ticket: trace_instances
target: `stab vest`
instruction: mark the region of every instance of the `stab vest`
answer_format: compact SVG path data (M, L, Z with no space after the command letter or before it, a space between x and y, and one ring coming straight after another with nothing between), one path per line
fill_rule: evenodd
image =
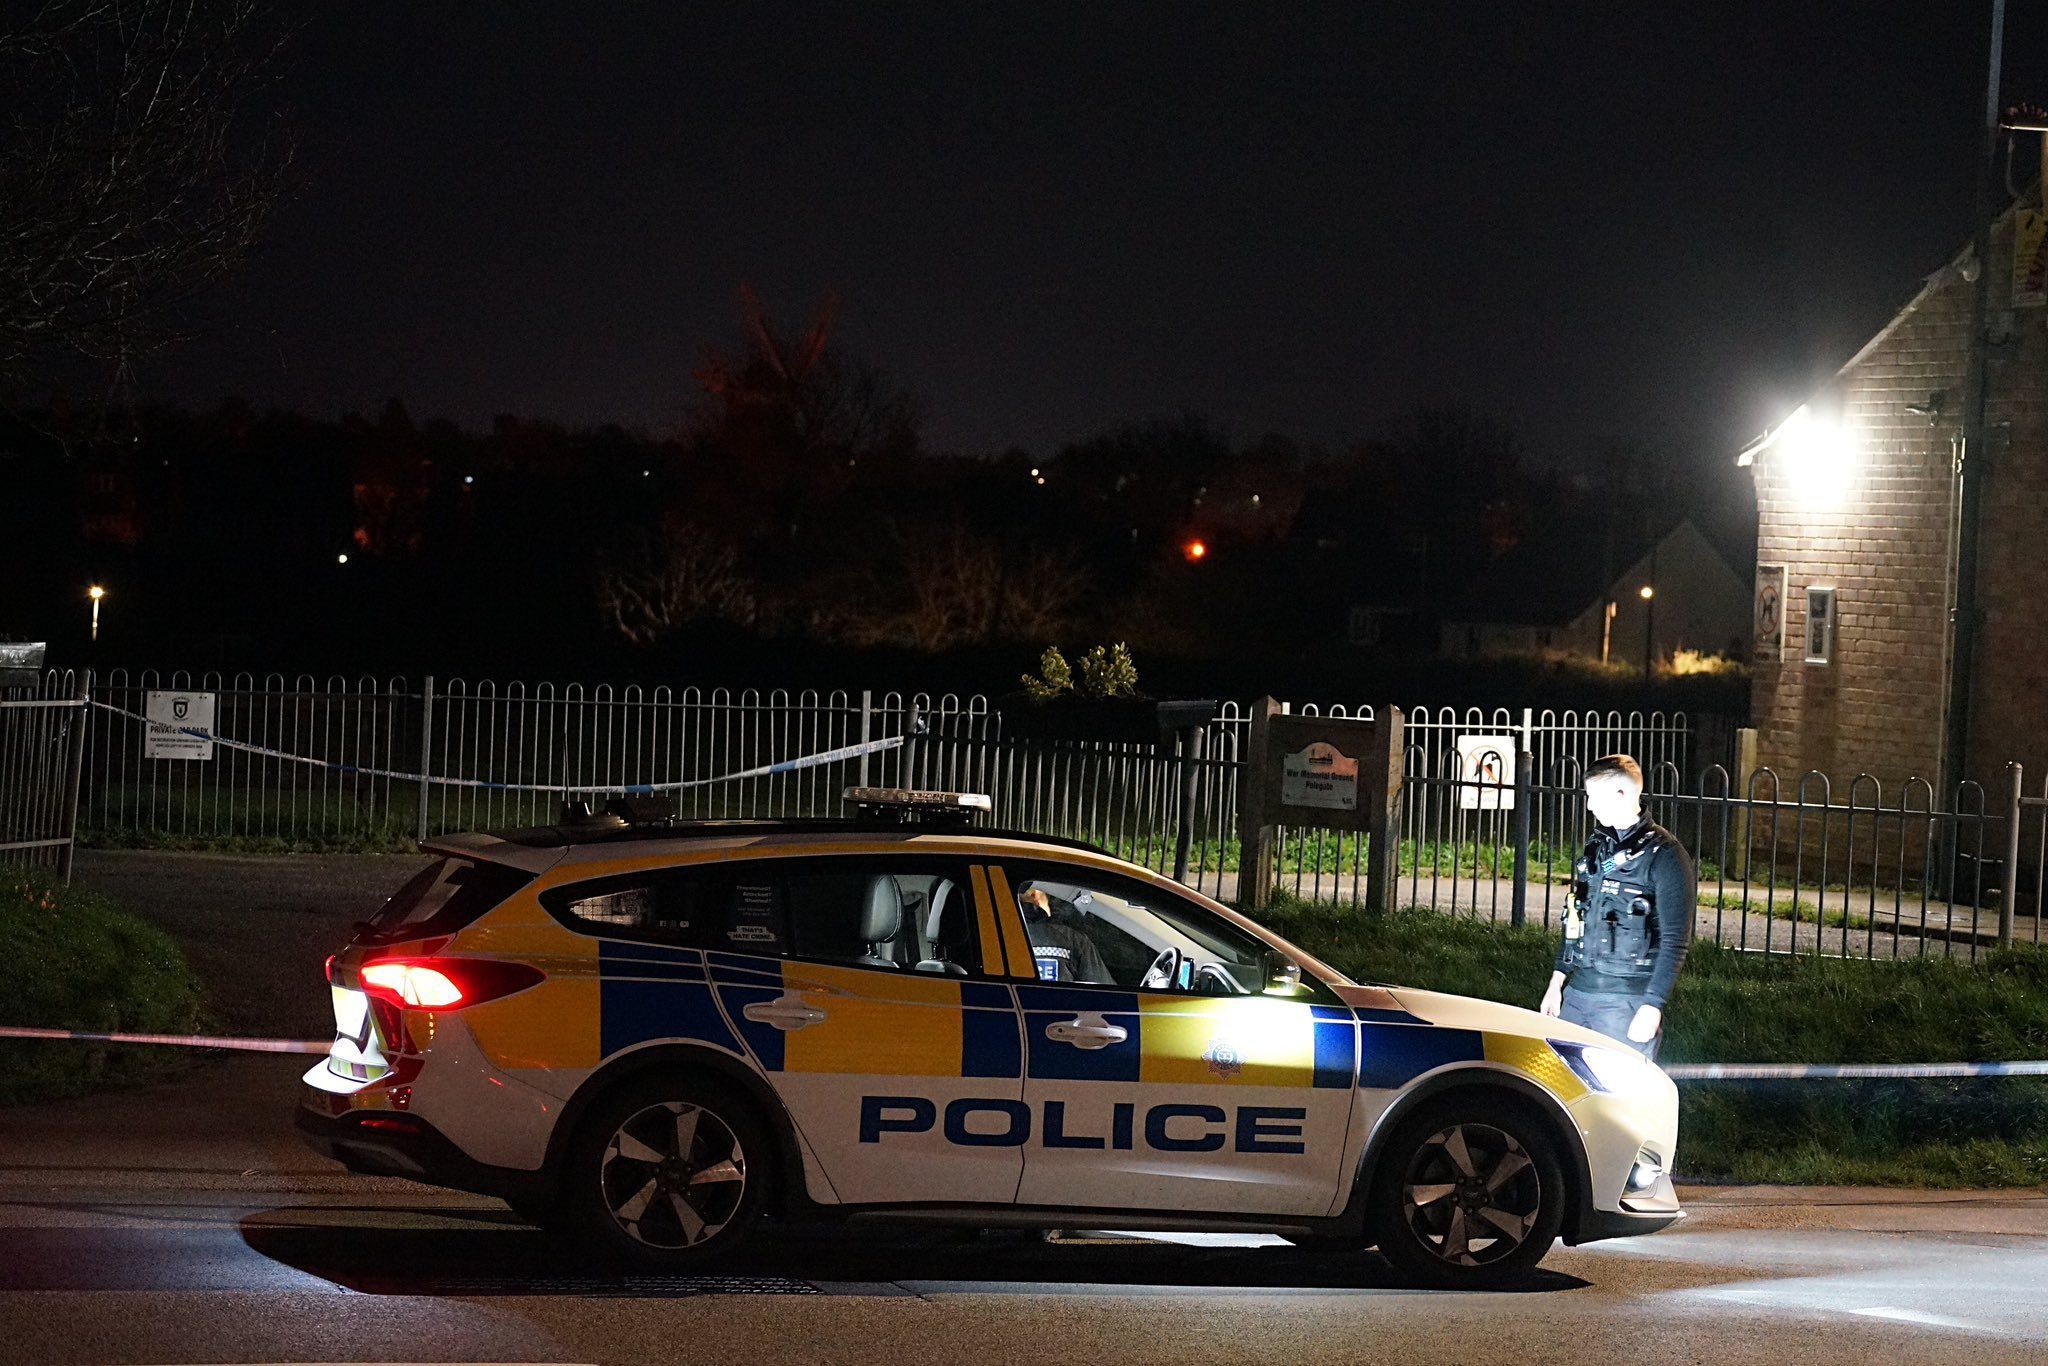
M1566 907L1563 967L1574 978L1573 985L1581 991L1642 992L1649 987L1660 939L1652 877L1653 864L1675 842L1669 833L1645 818L1621 835L1598 825L1574 867L1572 893Z

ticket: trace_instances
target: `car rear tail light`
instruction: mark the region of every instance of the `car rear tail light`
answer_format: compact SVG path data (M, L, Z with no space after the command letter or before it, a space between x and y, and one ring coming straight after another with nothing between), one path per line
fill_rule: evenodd
M331 954L326 957L324 965L324 973L326 981L330 984L333 982L335 955Z
M461 958L389 958L364 963L357 971L363 991L372 998L401 1008L434 1011L465 1008L523 990L544 980L544 972L525 964Z

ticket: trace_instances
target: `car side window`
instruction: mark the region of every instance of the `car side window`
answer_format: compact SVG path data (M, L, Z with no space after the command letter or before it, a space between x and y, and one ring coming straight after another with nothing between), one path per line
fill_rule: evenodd
M542 905L559 920L583 932L689 948L722 948L729 926L727 875L717 867L684 867L650 870L561 885L540 894Z
M733 929L755 937L751 951L778 953L805 960L950 976L979 975L978 930L965 866L948 860L872 858L846 859L821 857L781 860L752 869L739 865L733 872ZM747 946L735 941L727 947L745 951Z
M1041 980L1112 984L1122 988L1224 996L1259 994L1267 989L1278 955L1264 942L1223 917L1166 890L1133 879L1055 864L1026 864L1007 867Z

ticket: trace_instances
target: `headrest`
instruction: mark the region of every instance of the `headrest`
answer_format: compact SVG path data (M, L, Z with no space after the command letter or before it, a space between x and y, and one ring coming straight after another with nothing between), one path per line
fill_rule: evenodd
M926 929L927 938L933 945L949 948L963 947L971 938L971 925L967 900L952 881L938 880L932 892L933 906L927 918Z
M902 897L893 877L884 875L872 878L869 883L862 917L860 937L863 942L873 944L893 941L900 933L903 909Z

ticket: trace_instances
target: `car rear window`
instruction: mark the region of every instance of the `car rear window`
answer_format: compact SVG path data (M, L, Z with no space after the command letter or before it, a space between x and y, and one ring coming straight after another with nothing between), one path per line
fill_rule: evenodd
M369 942L451 933L460 930L531 882L533 875L499 864L447 857L416 874L361 927L358 939Z

